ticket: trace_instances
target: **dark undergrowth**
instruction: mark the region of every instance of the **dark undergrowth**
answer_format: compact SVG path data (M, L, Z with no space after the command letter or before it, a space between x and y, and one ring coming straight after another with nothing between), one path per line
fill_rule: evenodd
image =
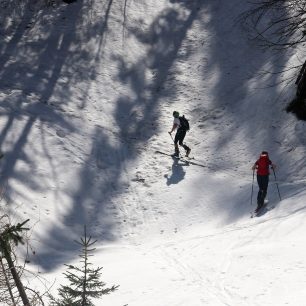
M286 108L286 111L295 114L298 119L306 121L306 100L305 98L297 97L291 101Z

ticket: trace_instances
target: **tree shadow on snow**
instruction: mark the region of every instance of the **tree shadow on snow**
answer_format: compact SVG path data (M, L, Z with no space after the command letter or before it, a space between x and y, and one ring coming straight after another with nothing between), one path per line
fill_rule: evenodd
M211 86L210 90L212 97L210 101L203 101L203 105L193 110L193 119L198 127L204 126L214 130L215 136L211 142L206 141L205 145L210 148L208 153L218 163L221 169L237 174L237 180L242 177L251 183L242 188L235 187L235 192L228 194L228 200L231 206L221 203L211 203L215 211L223 215L226 223L230 223L244 216L249 210L249 201L252 179L251 167L262 150L270 150L273 161L281 163L282 157L280 148L277 141L281 136L278 129L282 122L279 118L284 112L280 99L280 93L278 85L282 79L282 74L276 73L286 66L289 59L285 52L275 52L264 50L258 46L256 41L247 40L247 34L236 22L238 17L246 8L248 4L238 1L206 1L199 14L202 19L201 24L202 30L208 33L203 42L205 52L203 59L209 54L209 61L201 62L203 81L203 87L207 83ZM263 73L268 65L270 74ZM277 194L272 191L276 199ZM245 175L249 170L249 176ZM281 175L287 175L284 171ZM216 186L217 194L219 186Z
M90 11L90 4L80 0L75 3L42 10L33 9L30 2L24 2L25 6L15 21L17 26L1 30L0 57L0 92L6 94L0 97L1 103L0 115L4 124L1 128L0 135L0 146L5 153L5 157L1 162L1 171L0 184L6 184L6 190L5 194L8 205L13 202L16 195L33 205L40 203L31 203L27 192L23 192L21 188L17 190L14 182L24 186L26 190L43 194L50 191L48 176L52 178L56 205L60 205L60 199L58 190L62 189L59 177L62 168L58 166L57 158L54 154L54 148L46 141L46 137L53 133L55 142L65 146L63 140L68 133L78 133L77 119L69 114L69 106L72 102L82 111L89 100L87 96L91 81L96 77L96 65L100 54L92 53L87 44L98 32L97 44L102 44L103 36L106 29L112 1L108 1L107 12L95 25L85 18L90 18L84 13ZM59 265L76 255L65 251L76 249L73 240L82 234L82 225L95 218L85 212L84 206L91 201L87 198L92 198L102 205L97 209L102 215L106 216L103 211L103 192L106 188L101 188L98 199L90 193L93 187L91 179L93 175L91 169L92 156L91 155L80 172L80 181L75 178L79 185L79 191L68 190L73 202L72 209L67 215L59 216L59 220L64 219L65 228L58 224L53 224L53 228L41 240L43 244L54 247L52 251L46 247L44 251L38 252L32 261L37 262L47 269L51 269L55 267L50 259L61 249L63 255L57 259ZM39 165L35 161L47 159L48 167L44 168L44 177L38 174ZM106 240L111 240L111 224L107 221L103 224L107 229L103 235ZM30 139L36 132L41 141L41 147L35 147ZM24 218L21 210L13 213ZM26 166L17 168L17 164ZM36 138L35 145L39 144ZM37 39L37 31L40 35Z
M124 55L115 54L112 59L118 65L116 79L125 90L123 94L119 91L115 100L110 102L114 110L113 127L108 127L102 122L100 126L96 126L92 134L91 154L83 162L71 187L64 190L71 200L71 209L64 215L59 216L59 224L53 224L48 232L41 240L48 248L42 250L36 260L45 270L52 270L74 257L75 245L72 241L83 233L83 224L87 224L89 233L101 242L112 241L119 237L124 218L129 219L124 210L125 205L131 206L135 203L118 203L119 199L124 202L124 194L129 187L129 179L126 167L138 157L149 139L157 133L157 122L166 101L174 103L179 96L179 84L167 81L177 62L178 58L188 60L190 49L183 56L180 51L188 31L196 20L201 24L203 31L209 31L213 37L210 50L211 62L202 61L203 87L218 70L218 79L213 88L213 105L209 110L203 102L203 108L192 111L195 121L207 120L203 114L219 112L234 123L228 129L233 132L231 138L219 133L219 141L210 145L217 161L219 152L223 154L229 144L235 145L235 136L240 128L251 139L257 127L253 124L241 124L238 110L251 108L255 113L259 111L255 95L250 99L250 90L245 86L240 86L247 79L246 70L251 75L256 74L263 66L267 59L264 54L244 46L243 37L231 32L232 18L220 23L220 12L233 11L235 3L225 1L221 6L220 1L171 1L174 5L163 10L147 28L145 20L138 20L130 26L128 22L128 16L124 16L125 23L124 35L130 35L142 44L144 52L133 63ZM15 178L30 189L38 190L42 193L48 189L44 181L32 175L32 169L36 166L33 159L26 153L25 148L31 131L36 124L40 125L43 147L43 151L32 153L45 155L49 160L50 174L59 187L60 183L57 178L59 169L55 169L52 151L44 142L44 135L54 124L68 132L77 132L78 128L66 112L71 101L77 104L81 113L90 99L87 96L91 80L95 79L98 73L96 67L101 59L104 47L107 43L106 36L113 1L106 1L104 8L104 18L98 23L92 25L88 24L81 30L84 2L79 0L68 8L64 7L59 10L53 24L62 24L61 28L50 25L49 31L44 38L44 44L38 45L34 42L27 41L25 33L17 33L5 47L0 46L0 90L11 93L10 101L4 101L0 116L9 117L0 134L0 145L8 145L10 131L14 130L19 117L26 118L24 126L3 162L3 176L8 179ZM241 194L229 195L230 199L239 201L230 213L227 205L215 205L215 210L225 214L230 222L242 217L247 209L238 209L248 201L249 188L245 186ZM173 184L180 182L184 177L184 169L173 165L172 174L166 183ZM89 52L84 40L88 42L97 35L97 52ZM30 169L22 173L16 171L16 163L21 160L28 164ZM229 154L227 160L220 161L224 167L231 167L236 162L234 157ZM246 55L249 51L248 57L256 57L256 64L246 62ZM77 86L82 86L77 90L83 94L75 99L73 89ZM216 126L222 124L222 118L216 117ZM280 58L277 65L284 64L287 58ZM267 130L266 137L272 139L271 131ZM247 153L238 149L237 155ZM28 20L33 20L31 15L24 23L28 24ZM31 98L33 94L37 95L36 99ZM56 256L57 262L51 259ZM69 22L67 29L65 22ZM111 83L107 90L111 90ZM101 92L101 99L105 93ZM265 141L258 145L264 145Z

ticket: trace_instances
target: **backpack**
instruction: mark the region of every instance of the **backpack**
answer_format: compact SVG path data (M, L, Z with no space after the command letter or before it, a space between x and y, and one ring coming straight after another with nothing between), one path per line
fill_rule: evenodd
M181 128L186 131L188 131L190 128L189 122L184 116L184 115L180 117L179 116L180 124L180 128Z
M257 174L262 175L268 175L269 173L269 166L271 163L271 162L268 155L261 155L257 162L256 161L257 167Z

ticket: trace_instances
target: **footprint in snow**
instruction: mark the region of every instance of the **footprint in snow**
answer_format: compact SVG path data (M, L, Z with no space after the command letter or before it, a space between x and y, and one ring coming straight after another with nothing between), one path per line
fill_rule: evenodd
M57 130L56 132L57 136L61 137L62 138L66 137L66 132L62 130Z

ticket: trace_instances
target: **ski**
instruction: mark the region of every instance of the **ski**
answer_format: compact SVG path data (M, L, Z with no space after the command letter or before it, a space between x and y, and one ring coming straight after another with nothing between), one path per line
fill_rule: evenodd
M267 203L265 203L257 212L256 210L251 213L251 218L258 217L262 216L263 215L269 211L275 208L275 206L273 205L271 206Z
M208 166L192 161L196 159L194 157L178 156L178 157L173 155L173 154L166 153L158 150L157 150L154 152L160 154L167 156L171 156L171 157L176 159L182 161L191 165L197 166L205 168L208 168L206 167Z
M191 160L195 158L193 157L181 155L177 156L176 154L171 154L167 153L157 150L154 152L161 154L173 157L174 158L176 158L182 160L186 159L187 160Z
M258 210L254 210L251 215L251 218L258 217L260 216L266 205L262 205L264 206L262 207Z

